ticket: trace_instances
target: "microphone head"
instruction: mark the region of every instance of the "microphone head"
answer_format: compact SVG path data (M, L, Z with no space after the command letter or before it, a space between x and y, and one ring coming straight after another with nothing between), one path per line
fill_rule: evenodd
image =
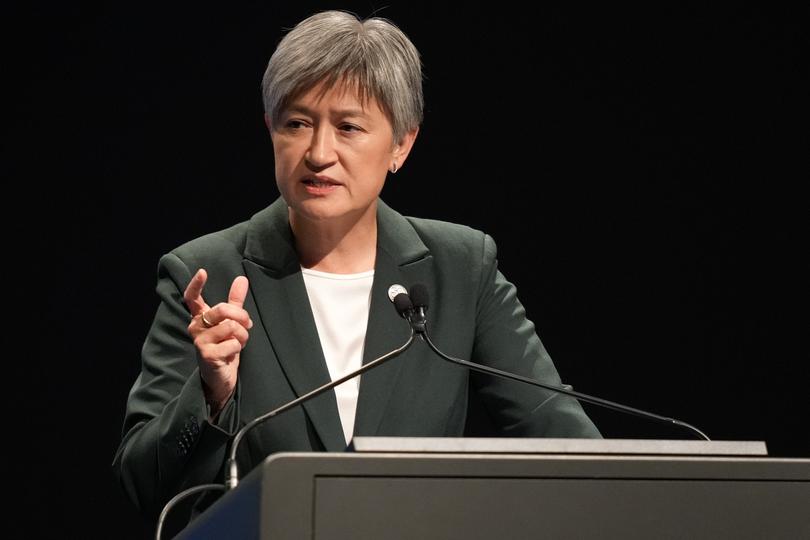
M426 286L421 283L415 283L410 289L410 299L414 307L419 308L427 309L429 302L429 294Z
M407 293L402 292L397 294L393 299L393 302L396 309L400 316L407 319L409 314L413 309L413 304L410 298Z

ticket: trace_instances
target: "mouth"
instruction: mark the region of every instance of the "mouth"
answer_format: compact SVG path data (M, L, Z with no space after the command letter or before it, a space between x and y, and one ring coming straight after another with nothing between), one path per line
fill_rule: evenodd
M340 183L333 179L325 176L312 176L304 178L302 181L305 185L314 187L319 188L326 188L340 185Z
M337 181L328 177L320 175L313 176L308 176L302 179L302 182L307 192L313 195L325 195L339 188L342 185Z

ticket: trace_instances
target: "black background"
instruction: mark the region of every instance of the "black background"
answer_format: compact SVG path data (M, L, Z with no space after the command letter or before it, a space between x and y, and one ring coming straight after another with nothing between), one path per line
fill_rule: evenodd
M12 526L23 537L137 538L144 532L115 484L110 467L119 439L127 393L139 370L139 350L157 303L154 287L157 257L182 242L245 219L275 199L272 151L263 123L259 84L266 62L285 29L317 10L336 7L393 18L423 53L427 116L406 166L384 187L383 199L404 214L462 222L490 233L498 244L501 269L514 283L565 381L582 391L690 422L716 440L765 440L772 457L810 457L808 378L808 203L803 194L808 178L807 10L736 8L529 8L508 2L477 9L428 3L350 4L247 2L177 7L118 3L106 8L39 4L23 11L5 10L3 20L7 100L2 169L5 180L6 282L10 291L5 364L10 441L13 498L35 515ZM690 438L688 433L585 405L607 437Z

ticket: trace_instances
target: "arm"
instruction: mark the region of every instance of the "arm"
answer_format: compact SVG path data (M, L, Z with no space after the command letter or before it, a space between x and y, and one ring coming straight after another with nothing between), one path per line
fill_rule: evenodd
M142 350L142 368L128 398L122 441L114 459L113 468L128 496L143 513L158 513L169 498L185 488L205 483L221 482L227 444L238 425L239 385L226 403L215 424L208 421L209 411L200 365L204 361L192 338L200 323L198 316L192 317L192 311L203 306L188 306L182 294L192 280L187 264L174 254L168 254L159 261L157 292L161 301Z

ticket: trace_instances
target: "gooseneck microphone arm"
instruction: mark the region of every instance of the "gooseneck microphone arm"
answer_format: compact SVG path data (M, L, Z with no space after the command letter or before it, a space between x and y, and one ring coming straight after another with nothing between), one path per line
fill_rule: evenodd
M593 396L582 393L562 387L541 382L534 379L450 356L439 350L431 340L427 332L427 326L426 313L428 301L427 289L422 284L414 284L411 290L411 301L414 308L406 313L406 318L411 324L412 329L438 356L447 361L467 368L474 371L525 383L570 396L582 401L602 406L614 410L682 427L691 431L702 439L709 441L711 439L699 429L685 422Z
M366 364L340 378L323 385L267 413L256 418L241 428L234 436L230 449L229 457L226 463L226 476L224 486L220 484L207 484L190 488L178 494L165 505L158 520L155 540L160 540L163 523L172 507L181 500L193 494L203 491L213 490L228 491L238 486L238 467L236 461L236 453L239 443L249 430L263 422L278 415L343 383L370 370L399 355L412 345L415 339L415 333L412 327L410 335L405 344Z
M245 434L257 425L329 390L353 378L362 374L399 355L413 344L415 337L415 333L412 327L411 332L405 344L366 364L360 368L321 386L277 408L254 419L241 428L235 435L231 446L228 460L226 466L226 478L225 485L228 490L235 488L238 483L238 469L236 461L236 454L238 446Z
M526 377L450 356L439 350L433 343L425 331L418 334L433 351L443 359L452 363L463 366L474 371L526 383L574 397L582 401L602 406L611 409L684 427L691 430L705 440L711 440L704 433L694 426L678 420L617 403L611 401L564 388L548 384Z

